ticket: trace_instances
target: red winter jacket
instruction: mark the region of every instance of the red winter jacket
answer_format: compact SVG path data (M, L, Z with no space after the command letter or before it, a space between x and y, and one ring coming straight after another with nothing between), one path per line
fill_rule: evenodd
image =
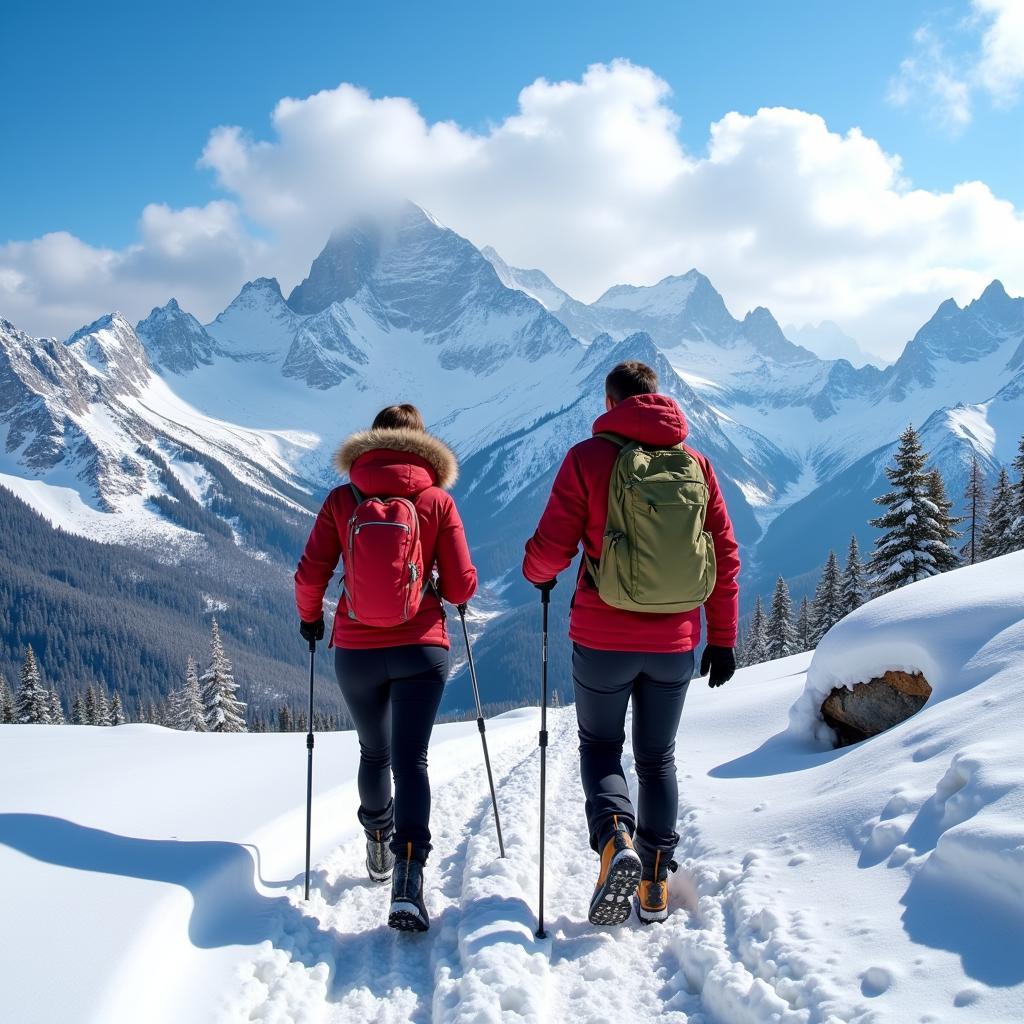
M364 496L411 498L419 515L425 571L437 566L441 596L456 605L469 601L477 589L477 575L468 550L463 524L452 497L443 489L452 486L458 474L455 456L443 442L421 431L399 429L362 432L351 436L338 451L334 462L341 473L348 476ZM295 575L296 604L301 620L317 621L323 613L323 598L332 575L346 554L348 521L357 503L350 486L341 485L330 492L314 524ZM347 649L366 649L418 644L450 647L441 601L432 590L424 595L418 614L402 625L387 628L367 626L348 617L345 597L341 593L330 644Z
M553 579L570 565L582 542L589 556L600 559L612 470L620 449L607 439L593 437L571 448L559 469L545 510L533 537L527 542L523 571L529 582L538 583ZM680 613L655 614L616 609L602 602L594 584L584 575L578 580L570 622L570 639L593 649L663 653L691 651L700 643L700 610ZM704 528L712 535L717 563L717 583L704 608L708 626L708 643L733 648L737 638L739 556L730 518L710 462L690 447L685 448L700 464L710 491ZM648 445L668 446L683 443L688 431L686 420L676 401L660 394L630 397L594 421L593 433L612 432Z

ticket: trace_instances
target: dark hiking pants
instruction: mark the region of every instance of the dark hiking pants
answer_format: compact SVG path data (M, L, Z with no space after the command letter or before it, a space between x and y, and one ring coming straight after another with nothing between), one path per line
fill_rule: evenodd
M586 802L585 807L592 849L599 852L613 833L613 816L626 823L634 834L635 845L643 861L653 860L656 850L670 856L677 844L678 790L674 752L676 735L688 686L694 670L694 652L676 653L609 652L574 644L573 675L580 744L581 775ZM636 812L631 801L621 760L625 736L625 716L632 699L632 739L634 763L639 789Z
M411 842L414 856L423 863L431 849L429 823L431 797L427 763L428 744L448 673L449 652L440 646L410 645L368 650L336 649L335 664L337 679L358 736L360 751L358 786L360 802L358 817L369 839L386 835L394 829L390 847L398 855L405 856ZM394 795L392 799L392 774L394 778Z

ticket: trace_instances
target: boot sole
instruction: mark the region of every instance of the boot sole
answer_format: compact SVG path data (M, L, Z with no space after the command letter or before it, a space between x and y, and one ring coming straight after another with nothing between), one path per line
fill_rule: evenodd
M595 892L591 902L588 917L591 923L597 925L620 925L628 919L632 911L633 898L641 880L642 866L639 856L631 849L621 851L613 858L604 882Z
M395 901L391 906L388 921L388 927L400 931L421 933L429 930L429 922L424 920L419 910L414 904L403 901Z

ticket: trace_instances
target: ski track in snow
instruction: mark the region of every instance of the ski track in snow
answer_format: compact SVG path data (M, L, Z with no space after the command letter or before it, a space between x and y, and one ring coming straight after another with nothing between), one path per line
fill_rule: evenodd
M508 859L500 860L483 764L475 765L435 790L432 814L434 845L426 876L431 930L420 937L396 933L385 926L389 888L366 881L362 832L339 848L316 869L308 906L298 886L288 892L291 910L274 942L265 943L256 959L240 968L240 983L224 1005L220 1021L317 1022L363 1021L372 1024L467 1022L661 1021L670 1024L865 1024L878 1019L863 1003L848 1005L827 977L829 965L815 962L807 911L784 912L747 896L745 882L765 873L763 852L750 850L739 864L711 863L702 855L701 810L685 803L685 779L681 779L679 870L670 880L672 915L664 925L642 926L634 915L619 929L590 926L586 913L598 866L589 848L579 781L574 709L552 712L549 749L546 872L547 940L535 938L537 886L538 754L535 735L493 758ZM635 794L631 757L623 760Z

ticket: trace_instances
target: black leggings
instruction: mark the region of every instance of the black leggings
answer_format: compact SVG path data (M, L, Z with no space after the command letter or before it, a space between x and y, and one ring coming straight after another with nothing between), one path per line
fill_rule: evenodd
M429 823L431 793L427 769L428 744L448 674L449 652L440 646L410 645L378 649L356 650L336 649L335 664L337 679L359 738L360 760L358 774L359 820L369 838L386 835L392 831L391 850L404 856L411 842L414 856L423 863L431 849ZM390 780L394 775L394 800Z
M675 740L687 689L694 670L694 653L646 653L602 651L574 644L573 663L574 690L580 741L581 772L591 844L595 850L601 850L613 831L613 815L635 829L636 846L642 857L652 859L656 850L670 856L677 844L678 792L675 759ZM639 786L638 814L634 812L621 762L626 712L631 699L633 707L632 736L634 764Z

